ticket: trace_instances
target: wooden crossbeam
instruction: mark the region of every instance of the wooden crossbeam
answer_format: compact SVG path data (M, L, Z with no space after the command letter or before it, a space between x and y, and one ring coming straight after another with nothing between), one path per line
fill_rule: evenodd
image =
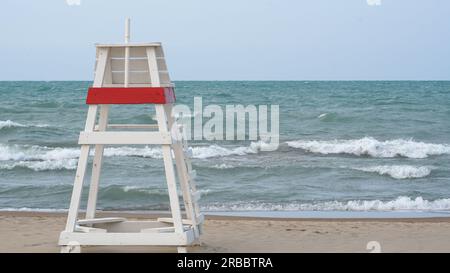
M78 220L77 223L79 225L89 225L107 223L111 223L122 222L126 221L126 218L116 217L111 217L109 218L102 218L90 219Z
M137 144L135 145L165 144L172 144L172 139L169 133L157 132L80 132L79 143L81 145L93 145L97 144L114 145L124 145L131 144L129 145Z

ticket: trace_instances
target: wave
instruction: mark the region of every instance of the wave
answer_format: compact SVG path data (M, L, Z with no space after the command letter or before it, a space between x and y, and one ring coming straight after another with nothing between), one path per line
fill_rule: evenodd
M27 168L36 171L72 170L76 169L76 165L80 154L79 148L52 148L43 146L29 145L6 145L0 144L0 161L7 161L0 165L0 169L7 170L11 170L17 168ZM217 145L204 146L200 147L192 147L192 157L198 159L206 159L215 157L242 156L250 154L255 154L259 152L263 143L254 142L249 147L240 147L228 148ZM125 147L116 147L106 148L104 151L104 157L138 157L158 159L162 159L162 150L159 148L145 147L141 148ZM91 151L91 156L93 155L94 151ZM218 168L225 168L223 166Z
M34 171L43 171L66 170L75 170L77 165L77 159L70 159L69 160L65 160L57 161L59 160L36 161L21 161L8 164L0 164L0 169L7 170L12 170L16 168L25 168L30 169Z
M21 208L0 208L0 211L5 212L33 212L52 213L59 213L66 212L69 210L65 209L53 209L37 208L33 208L23 207Z
M446 198L433 200L427 200L422 197L412 197L400 196L395 199L383 201L381 200L361 200L339 201L329 201L305 203L289 203L283 204L256 202L237 202L205 204L201 205L201 210L207 212L230 211L336 211L363 212L380 211L378 212L399 211L429 212L438 211L450 211L450 198ZM158 199L158 202L168 202L166 190L162 189L141 188L132 186L109 186L99 190L102 200L117 200L121 198L133 198L137 199L148 200L148 196ZM25 207L11 208L1 208L0 211L23 211L64 212L68 210L64 209L30 208ZM153 208L161 208L168 209L163 204L155 205L154 203ZM211 190L201 190L202 195L207 195ZM118 210L118 207L112 207L108 209Z
M235 166L223 163L224 164L217 164L210 167L210 168L217 169L231 169L235 168Z
M80 153L79 149L71 148L52 148L40 146L32 145L6 145L0 144L0 161L42 161L57 160L74 159L78 158Z
M284 204L262 203L244 203L215 204L203 206L203 209L207 211L437 211L450 210L450 199L425 200L421 197L412 198L410 197L401 196L393 200L388 201L374 200L354 200L345 202L337 201L330 201L311 203L294 203Z
M5 121L0 121L0 129L6 128L19 127L26 127L25 125L11 121L12 120L7 120Z
M8 120L4 121L0 121L0 130L6 128L24 128L31 127L42 128L49 127L48 125L44 124L31 125L27 125L11 121L12 120Z
M132 185L126 186L116 185L112 185L100 189L99 193L102 200L138 200L136 199L149 200L150 197L153 201L162 202L168 201L168 197L169 197L167 188L147 187L143 187ZM212 191L208 189L197 189L201 196L206 196ZM181 197L182 195L181 191L179 191L177 196Z
M199 147L192 147L193 158L204 159L216 157L237 156L242 156L250 154L257 154L261 149L263 144L260 142L252 142L250 146L244 147L226 148L218 145L214 145Z
M381 175L387 175L395 179L404 179L417 178L421 178L429 176L431 172L431 168L422 166L423 167L418 167L406 165L395 165L391 166L383 165L384 166L379 166L359 168L353 168L353 169L371 173L377 173Z
M403 157L420 159L433 155L437 155L450 154L450 145L446 144L434 144L414 141L411 139L409 140L399 139L384 141L379 141L371 137L366 137L361 139L349 140L316 141L315 140L309 141L300 140L287 142L288 146L295 148L302 149L309 152L323 154L349 154L359 156L368 156L380 158L384 158Z

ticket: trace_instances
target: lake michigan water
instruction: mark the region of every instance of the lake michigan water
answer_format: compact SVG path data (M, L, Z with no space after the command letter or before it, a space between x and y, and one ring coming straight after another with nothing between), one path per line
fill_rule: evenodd
M177 103L192 105L194 96L202 96L204 105L217 104L223 107L228 104L280 105L280 145L277 151L266 152L260 150L261 143L256 141L192 141L194 167L197 171L197 183L202 193L201 206L204 211L250 212L349 211L450 211L450 82L393 81L353 82L290 81L282 82L259 81L235 82L183 82L176 82ZM79 132L83 130L87 111L85 98L90 82L0 82L0 210L52 210L67 209L79 153L77 142ZM99 209L136 211L145 210L167 210L169 206L160 149L156 147L115 146L106 148L99 197ZM153 105L112 106L110 123L155 123ZM87 193L84 189L84 201Z

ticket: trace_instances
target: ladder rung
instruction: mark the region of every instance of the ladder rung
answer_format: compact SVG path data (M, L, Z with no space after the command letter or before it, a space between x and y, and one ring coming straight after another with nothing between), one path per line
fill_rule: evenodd
M81 132L79 139L79 144L84 145L92 145L101 144L110 145L143 144L172 144L173 142L171 137L169 133L155 132Z

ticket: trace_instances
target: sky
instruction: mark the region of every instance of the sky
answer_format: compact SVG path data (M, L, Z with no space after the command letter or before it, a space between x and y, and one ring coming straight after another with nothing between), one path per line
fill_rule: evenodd
M126 17L130 17L132 21L131 41L136 42L149 42L158 41L163 43L172 80L450 80L450 1L444 0L103 0L1 0L0 14L0 80L92 80L95 52L94 43L123 43L124 22Z

